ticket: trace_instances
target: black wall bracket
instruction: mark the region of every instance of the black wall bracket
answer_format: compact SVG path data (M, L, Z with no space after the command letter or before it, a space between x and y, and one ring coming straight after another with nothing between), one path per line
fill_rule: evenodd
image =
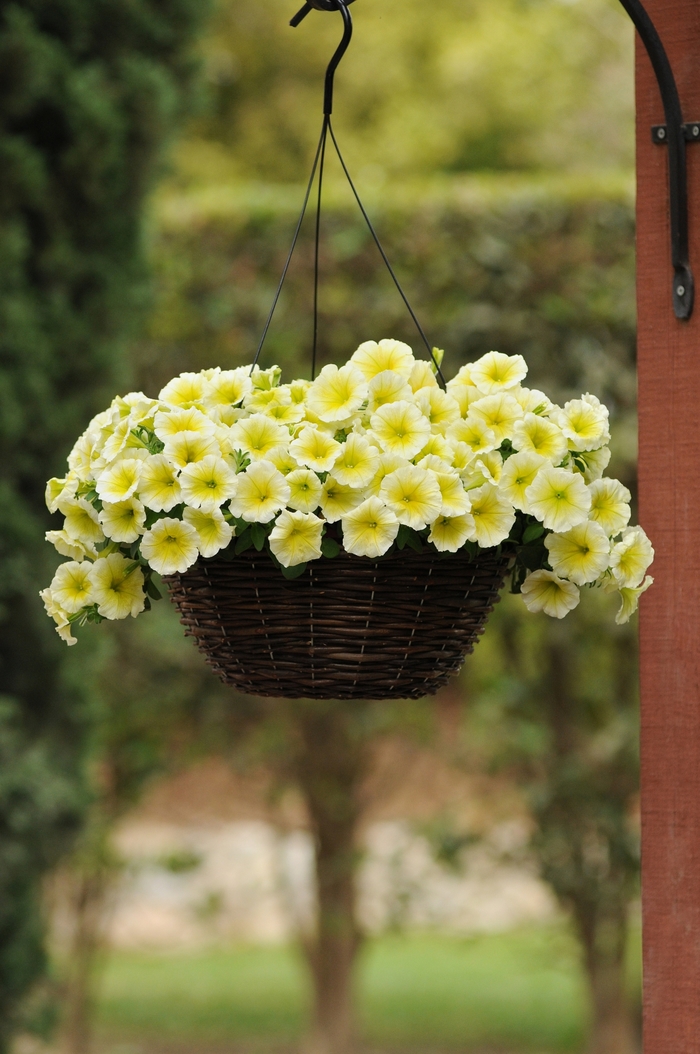
M652 139L655 144L668 146L668 166L671 248L671 257L674 273L672 291L674 314L680 320L689 320L692 314L694 301L694 281L689 259L688 228L688 196L686 150L686 142L700 141L700 121L684 124L679 94L669 59L653 23L640 0L619 0L633 22L648 53L660 90L666 121L666 125L657 125L652 128Z

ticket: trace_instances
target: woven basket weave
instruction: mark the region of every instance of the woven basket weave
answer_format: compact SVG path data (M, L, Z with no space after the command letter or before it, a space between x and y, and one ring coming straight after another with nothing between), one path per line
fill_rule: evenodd
M509 562L508 555L487 550L470 559L468 553L444 554L406 550L374 560L341 552L336 558L313 561L299 578L286 580L265 552L248 551L228 561L223 559L200 560L188 572L166 577L167 586L185 627L223 681L249 694L290 698L349 699L417 698L434 693L460 666L473 647L498 596Z

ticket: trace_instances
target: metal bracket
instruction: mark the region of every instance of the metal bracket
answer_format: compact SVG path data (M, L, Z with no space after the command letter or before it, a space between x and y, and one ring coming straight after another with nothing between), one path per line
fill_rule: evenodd
M682 125L682 130L684 138L686 142L700 142L700 122L689 122ZM652 142L657 145L667 145L667 126L664 124L660 125L653 125L651 129L652 138Z
M688 320L692 315L694 299L694 282L689 260L688 229L688 200L686 150L686 141L694 142L700 140L700 122L684 123L678 90L668 57L654 25L640 0L620 0L633 22L647 51L658 82L667 124L652 127L653 143L668 145L669 199L671 238L671 256L674 273L672 291L674 314L680 320Z

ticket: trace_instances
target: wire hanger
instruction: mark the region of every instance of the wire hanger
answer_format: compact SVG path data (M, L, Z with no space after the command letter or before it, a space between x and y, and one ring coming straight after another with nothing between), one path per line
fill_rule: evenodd
M352 40L353 22L347 6L355 0L309 0L289 22L292 27L298 26L312 9L327 11L339 11L343 19L344 27L342 39L330 61L325 74L322 128L300 214L278 286L262 334L253 362L253 368L257 364L275 312L297 243L317 173L318 181L315 223L312 362L311 377L315 378L318 342L319 255L323 182L327 143L329 135L345 176L366 224L385 265L435 366L438 377L444 389L446 382L436 355L398 279L360 197L341 152L331 122L335 73Z

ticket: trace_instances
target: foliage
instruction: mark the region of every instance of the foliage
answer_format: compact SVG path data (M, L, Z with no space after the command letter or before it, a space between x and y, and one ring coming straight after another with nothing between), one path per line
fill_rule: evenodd
M159 167L162 145L182 113L194 67L187 51L203 5L187 0L127 2L123 0L13 0L0 10L0 403L0 605L0 679L3 764L0 857L0 1048L15 1028L21 997L43 966L37 897L42 874L68 843L79 822L83 793L78 774L89 718L82 674L67 665L54 641L46 636L37 589L51 568L42 534L50 524L43 503L44 479L60 462L72 433L90 413L99 394L125 376L124 339L131 333L143 300L142 205Z
M632 25L616 0L498 0L444 0L428 5L420 0L382 0L352 9L356 34L338 73L335 109L338 131L353 168L361 168L363 178L393 191L396 177L480 170L584 170L633 166ZM203 47L212 104L206 116L194 126L179 152L181 179L194 182L251 179L280 182L304 179L319 132L323 71L340 37L340 17L314 13L293 31L288 26L291 9L286 0L270 0L265 4L221 0Z

